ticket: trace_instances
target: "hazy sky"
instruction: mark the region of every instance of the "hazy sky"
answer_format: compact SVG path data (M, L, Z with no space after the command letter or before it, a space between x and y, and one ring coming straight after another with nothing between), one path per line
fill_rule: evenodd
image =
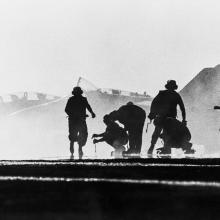
M63 95L69 92L80 75L86 78L101 87L110 87L143 92L146 91L153 95L160 89L162 89L167 79L176 79L181 88L204 67L211 67L220 63L220 1L214 0L103 0L0 0L0 93L28 90L48 92L52 94Z

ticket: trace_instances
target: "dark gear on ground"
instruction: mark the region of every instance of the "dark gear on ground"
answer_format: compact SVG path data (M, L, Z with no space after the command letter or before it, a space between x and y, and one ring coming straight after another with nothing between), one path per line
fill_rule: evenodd
M156 127L160 127L162 129L162 133L160 134L160 138L164 141L164 145L162 148L158 149L162 154L170 154L171 152L171 148L181 148L186 154L193 153L194 153L194 150L190 149L192 148L192 143L190 143L191 138L191 134L188 128L181 122L176 119L172 118L167 118L159 117L158 115L154 121L154 123Z
M109 115L113 121L118 121L122 124L124 125L125 130L129 131L128 132L129 144L129 148L127 152L125 153L139 153L141 152L142 140L142 136L144 124L146 118L146 114L144 110L138 106L133 104L134 103L130 102L125 105L122 106L116 111L111 112Z
M71 154L73 154L74 148L73 149L74 142L78 142L79 148L79 154L82 154L82 147L85 146L85 145L87 141L88 133L86 121L86 117L88 117L87 113L86 115L86 110L88 110L91 114L92 118L95 118L95 114L93 111L86 98L82 96L83 92L80 87L74 87L73 92L72 91L73 96L69 98L65 108L65 111L68 116L69 126L69 130L70 150Z
M148 116L149 119L152 120L156 118L156 116L159 116L165 118L170 117L175 119L177 116L177 106L179 106L182 114L182 120L185 125L186 125L186 118L185 107L182 99L180 95L175 91L178 87L175 80L169 80L165 86L166 90L160 91L158 95L154 98L151 104L150 112ZM151 145L148 151L149 154L151 154L158 139L162 130L163 129L159 126L155 126L155 129L153 133L151 141Z

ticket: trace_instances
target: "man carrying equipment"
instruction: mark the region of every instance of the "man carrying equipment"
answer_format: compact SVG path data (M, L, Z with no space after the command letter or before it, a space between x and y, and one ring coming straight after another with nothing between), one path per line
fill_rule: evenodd
M177 106L178 104L182 113L182 122L185 126L186 124L186 116L184 104L181 97L175 90L179 89L178 88L178 87L175 80L169 80L165 86L166 90L160 91L158 95L153 99L151 106L150 113L148 117L151 121L157 117L155 116L163 117L161 118L166 118L168 117L176 119L177 115ZM148 154L152 154L155 145L161 133L162 129L163 128L159 125L155 125L155 129L153 133L151 141L151 145L148 151Z

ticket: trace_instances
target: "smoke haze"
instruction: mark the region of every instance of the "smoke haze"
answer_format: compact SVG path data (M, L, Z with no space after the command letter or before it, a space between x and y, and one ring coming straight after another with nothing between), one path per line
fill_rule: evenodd
M33 104L33 100L21 105L12 100L9 105L8 103L2 103L3 106L7 104L7 110L9 114L4 113L1 119L0 127L1 129L0 139L1 143L0 150L2 158L16 158L20 159L60 157L66 157L69 153L68 126L67 120L64 110L67 100L69 96L62 97L50 96L55 99L46 101L43 99ZM213 107L220 104L219 100L220 65L213 68L205 68L184 87L180 92L185 104L186 108L188 125L192 134L192 143L205 146L206 153L218 153L220 140L219 133L219 111L214 111ZM130 101L132 101L144 108L147 114L149 113L150 96L143 102L141 96L132 97L116 95L112 95L113 90L102 90L92 84L82 78L79 85L85 89L88 100L97 116L95 119L88 118L88 122L89 136L87 145L84 147L84 151L87 156L94 156L94 146L91 140L92 133L101 133L105 130L105 126L102 120L104 115L116 109ZM143 139L142 152L144 153L148 148L154 127L153 125L149 126L148 133L145 132L147 121L146 119L143 135ZM99 157L108 157L113 149L105 143L96 145ZM45 94L37 97L47 97ZM31 102L32 106L28 106Z

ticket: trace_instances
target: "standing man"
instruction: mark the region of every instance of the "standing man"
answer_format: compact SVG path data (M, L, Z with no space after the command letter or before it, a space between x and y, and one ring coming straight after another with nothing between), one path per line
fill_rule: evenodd
M109 115L112 121L119 121L120 123L124 125L125 130L128 131L129 147L129 149L125 152L126 154L137 153L139 154L141 152L142 140L142 136L144 124L146 118L146 114L144 110L138 106L133 104L132 102L128 102L127 104L122 106L116 111L111 112Z
M165 86L166 90L160 91L158 95L153 99L151 106L150 113L148 117L151 121L154 119L158 116L162 118L166 118L168 117L176 119L177 115L177 105L179 105L182 115L182 122L185 126L186 124L186 116L184 104L181 97L175 90L179 89L178 88L178 87L175 80L168 80L166 85ZM151 145L148 151L148 154L152 154L155 145L161 133L162 129L162 127L158 125L155 125L155 129L153 133L151 141Z
M65 108L65 112L67 113L68 117L69 126L69 130L70 150L72 156L74 152L74 142L78 142L79 148L79 155L83 155L82 147L86 144L88 136L88 132L87 128L86 119L88 116L86 113L86 108L91 114L92 118L95 118L95 114L93 111L86 98L82 96L83 92L81 88L79 87L74 87L72 93L73 96L69 98Z

